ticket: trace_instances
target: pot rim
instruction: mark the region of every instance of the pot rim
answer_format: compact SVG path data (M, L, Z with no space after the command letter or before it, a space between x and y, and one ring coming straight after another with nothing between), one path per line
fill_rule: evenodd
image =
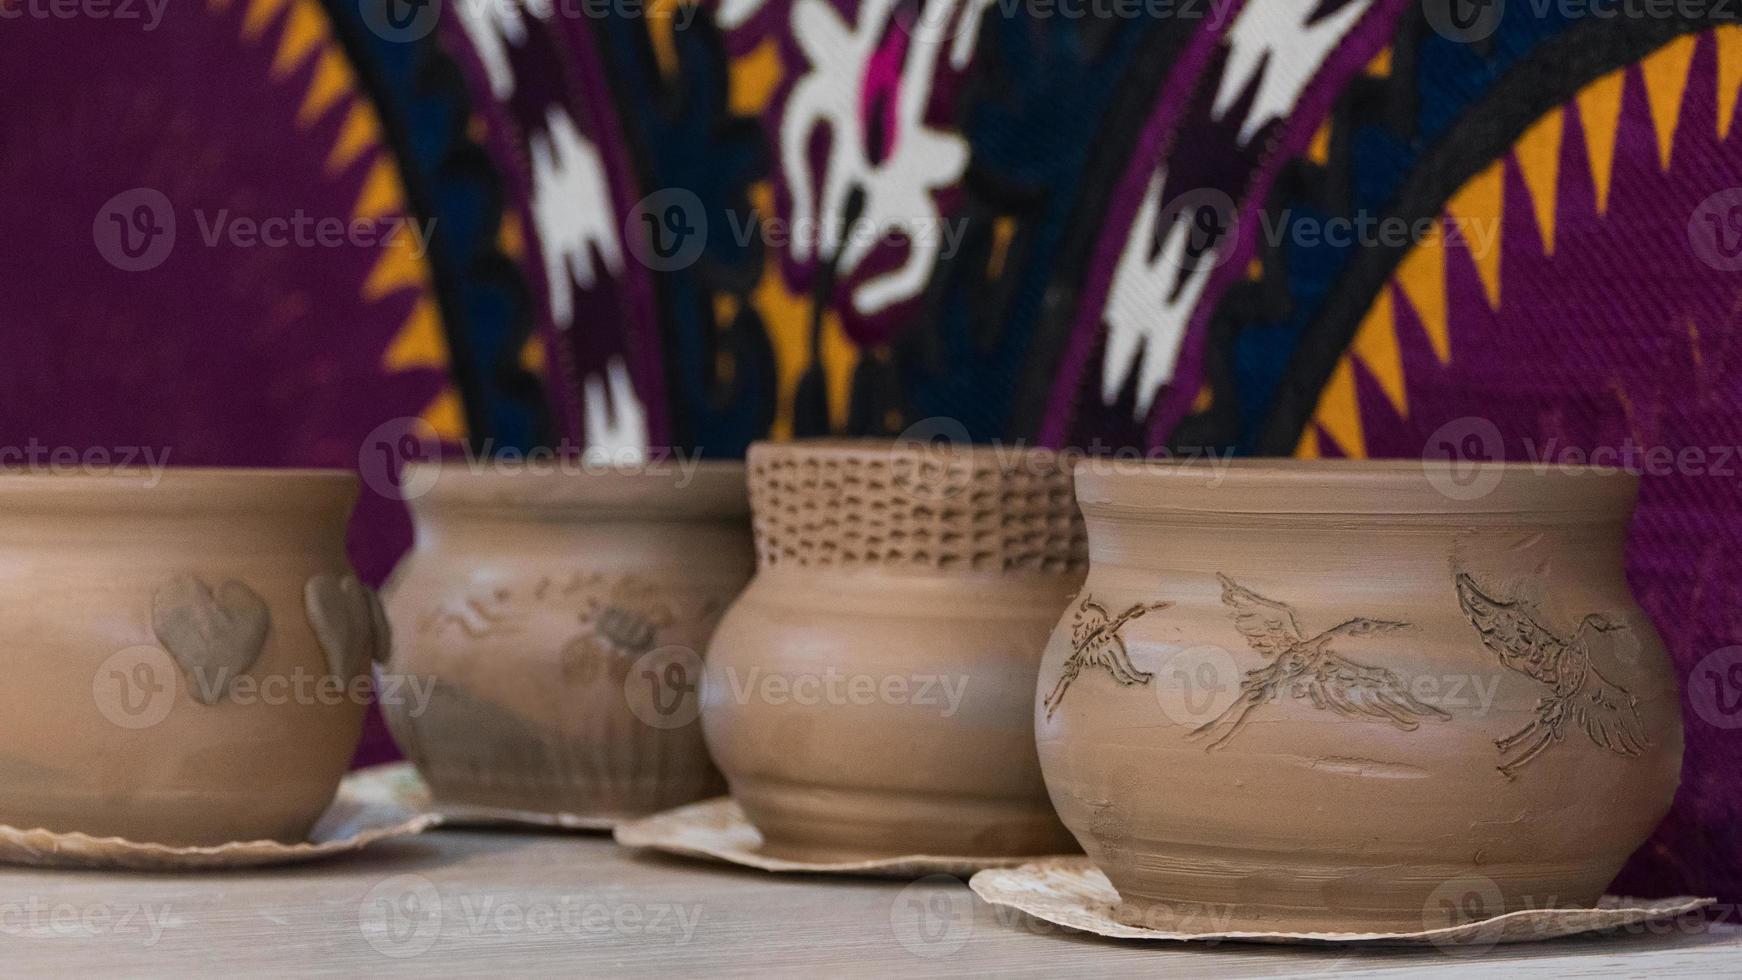
M1169 461L1083 460L1074 469L1077 497L1086 515L1177 514L1213 522L1218 516L1255 515L1295 519L1388 518L1428 520L1480 516L1526 518L1553 523L1624 520L1631 514L1639 484L1639 475L1619 468L1510 462L1457 462L1442 460L1351 460L1247 458L1241 459Z
M902 569L954 575L1078 575L1087 565L1087 532L1073 498L1069 459L1053 450L955 441L930 445L916 441L834 438L751 444L748 477L759 569Z
M559 515L569 519L655 518L673 520L747 519L750 513L743 460L652 461L640 466L588 464L585 470L578 459L546 469L504 469L486 463L481 472L471 463L457 460L407 463L400 484L409 487L431 478L427 492L406 494L412 511L490 514L498 516Z
M1046 447L951 441L940 443L873 438L828 437L785 441L759 440L751 444L747 457L752 463L764 456L785 456L844 459L885 459L900 455L919 453L945 455L964 459L1023 460L1057 464L1057 468L1064 469L1069 463L1063 453Z
M165 467L159 471L128 465L95 472L19 472L0 469L0 512L24 510L34 513L58 511L95 512L114 515L179 513L348 511L357 498L359 480L354 472L335 468L273 467Z

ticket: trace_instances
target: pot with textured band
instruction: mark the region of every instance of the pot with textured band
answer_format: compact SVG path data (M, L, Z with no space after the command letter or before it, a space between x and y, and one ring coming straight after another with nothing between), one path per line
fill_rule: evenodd
M724 792L724 783L707 756L697 719L702 654L714 625L753 570L743 463L672 459L630 468L583 465L483 472L459 463L411 468L402 482L431 489L411 500L416 543L384 590L389 615L399 630L391 670L405 678L403 699L385 706L390 728L445 809L514 818L571 817L604 825Z
M755 444L748 455L758 574L721 623L710 649L703 718L708 744L770 855L807 862L848 861L917 854L957 857L1016 856L1076 850L1048 803L1035 756L1030 711L1034 680L1047 633L1083 577L1086 543L1064 466L1051 453L848 441Z
M1544 905L1590 906L1667 810L1678 784L1682 744L1677 683L1661 640L1627 589L1621 557L1638 480L1618 471L1407 462L1247 461L1214 465L1082 463L1075 484L1089 527L1091 568L1083 590L1054 631L1040 674L1035 712L1040 759L1057 812L1121 894L1120 919L1159 929L1212 921L1217 931L1412 932Z
M368 664L386 642L373 593L356 581L345 557L345 526L357 493L354 476L336 471L171 469L64 475L0 474L0 590L12 670L0 693L0 825L176 846L200 846L259 840L299 843L331 802L356 746L369 699Z

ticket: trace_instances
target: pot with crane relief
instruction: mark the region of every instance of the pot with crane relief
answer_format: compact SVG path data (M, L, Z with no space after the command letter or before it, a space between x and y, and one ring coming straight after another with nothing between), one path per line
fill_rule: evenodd
M1220 932L1414 932L1546 905L1589 907L1666 812L1678 784L1682 744L1677 684L1661 640L1627 589L1621 555L1638 479L1616 470L1539 470L1525 465L1318 461L1240 461L1221 465L1082 463L1075 482L1088 525L1091 567L1083 589L1055 629L1037 683L1034 714L1040 763L1057 812L1119 892L1121 922L1164 929L1211 922Z

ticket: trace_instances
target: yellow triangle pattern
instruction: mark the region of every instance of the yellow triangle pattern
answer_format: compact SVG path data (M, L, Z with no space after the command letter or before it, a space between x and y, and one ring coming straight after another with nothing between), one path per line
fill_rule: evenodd
M258 39L269 24L273 22L292 0L247 0L247 6L244 16L241 35L245 40L253 41Z
M1397 336L1391 289L1387 287L1381 290L1372 307L1359 327L1351 347L1352 354L1375 379L1395 409L1402 415L1407 415L1406 394L1399 342Z
M363 189L353 210L355 218L369 220L404 214L405 206L402 189L398 175L389 159L383 157L376 159L364 181Z
M519 364L523 369L537 377L543 377L548 366L548 347L541 335L534 333L528 337L519 354Z
M463 440L466 432L463 404L457 390L449 386L418 416L430 425L435 434L443 441L456 442Z
M1400 263L1395 279L1421 323L1440 362L1445 363L1450 360L1450 347L1445 274L1445 239L1441 224L1436 223L1433 229Z
M1717 52L1718 71L1717 90L1717 133L1720 139L1727 138L1733 122L1738 96L1742 91L1742 26L1732 25L1718 28L1713 31Z
M1500 306L1500 278L1501 258L1504 247L1501 220L1504 185L1503 161L1496 161L1465 184L1448 202L1446 209L1449 218L1464 229L1459 236L1471 246L1471 255L1491 308ZM1475 228L1492 234L1476 235ZM1487 245L1483 248L1473 247L1478 242Z
M1327 119L1316 131L1307 148L1306 153L1307 158L1320 166L1327 166L1329 159L1329 146L1332 128L1331 120Z
M426 296L418 301L411 314L389 346L384 357L383 366L391 372L430 368L445 369L449 363L449 356L439 314L433 298Z
M355 162L366 152L380 145L382 137L379 121L372 107L360 100L353 105L347 115L325 164L328 174L337 174Z
M1345 455L1351 458L1366 458L1366 450L1360 414L1356 380L1351 362L1345 357L1338 363L1322 393L1314 421L1334 440Z
M1596 205L1599 215L1606 212L1613 175L1613 165L1625 84L1626 69L1618 69L1588 85L1575 96L1596 192Z
M380 249L381 254L366 280L362 292L366 300L375 301L400 290L420 287L428 281L423 256L419 254L409 229L402 225L391 231L391 237L386 237Z
M1558 108L1547 113L1528 128L1514 148L1513 155L1531 198L1545 254L1552 255L1554 250L1559 168L1565 118L1563 110Z
M497 238L498 247L506 257L516 261L523 261L526 257L526 239L521 217L517 211L504 209L500 220Z
M306 127L319 120L343 95L355 91L356 87L351 69L343 54L337 48L329 46L318 60L312 81L298 114L298 124Z
M1669 168L1675 133L1698 35L1685 35L1663 46L1640 63L1658 143L1660 165L1665 171Z
M1371 77L1380 78L1390 77L1392 70L1393 50L1388 46L1378 52L1365 68L1365 73Z
M644 18L649 37L661 75L667 79L675 78L679 68L675 37L675 16L682 0L649 0L645 7Z
M1380 292L1323 389L1314 415L1296 445L1295 456L1314 459L1323 454L1320 431L1355 459L1366 455L1355 370L1357 362L1372 375L1387 398L1402 415L1408 411L1393 296L1389 288ZM1472 178L1447 202L1445 223L1457 226L1474 262L1490 307L1499 308L1505 174L1503 161L1497 161ZM1555 245L1560 157L1565 137L1565 108L1557 108L1530 125L1511 152L1529 196L1545 252L1552 255ZM1639 63L1657 145L1660 168L1668 169L1699 35L1686 35L1664 45ZM1623 67L1587 84L1575 97L1600 214L1607 211L1628 68ZM1393 281L1416 312L1441 363L1451 359L1445 283L1445 224L1405 256ZM1717 53L1717 133L1727 139L1742 95L1742 26L1713 30Z
M273 77L282 78L303 63L316 48L322 46L328 37L328 26L325 16L318 7L306 3L293 6L280 39L280 44L271 69Z
M743 116L758 116L763 113L782 77L783 67L778 40L770 36L745 54L733 60L730 67L728 101L731 114Z
M256 41L276 22L281 25L270 74L281 81L313 58L316 65L298 115L298 124L307 129L357 89L354 71L332 36L330 20L316 0L245 0L240 33L245 40ZM413 253L417 245L402 227L382 244L381 254L361 289L364 300L373 301L405 288L419 288L423 292L383 354L383 367L390 371L446 369L451 361L437 304L430 292L427 258ZM368 103L358 99L351 104L324 165L330 177L381 148L382 132L379 117ZM403 187L391 162L381 154L366 174L352 217L365 220L403 217L406 211ZM462 400L450 384L419 414L443 440L463 439L466 431ZM228 9L232 0L208 0L208 8L217 13ZM537 352L523 351L523 361Z
M807 367L810 352L811 298L790 290L780 270L778 256L771 252L750 300L764 321L774 351L776 366L777 406L769 437L778 440L792 439L794 404L798 383ZM847 335L837 312L824 311L819 356L824 371L831 424L838 429L845 428L852 375L862 353ZM764 215L773 213L773 186L763 180L752 185L748 194L753 208Z

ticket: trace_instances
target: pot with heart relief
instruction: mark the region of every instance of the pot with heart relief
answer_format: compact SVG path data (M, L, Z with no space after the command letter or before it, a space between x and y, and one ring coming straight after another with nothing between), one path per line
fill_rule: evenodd
M865 441L754 444L748 457L759 566L756 577L722 622L710 648L702 714L708 743L744 812L763 837L762 856L832 866L918 855L942 859L1004 858L1075 850L1046 798L1033 748L1031 693L1046 634L1085 573L1085 540L1064 464L1053 453L992 447L895 445Z
M716 793L724 787L705 750L696 716L701 657L716 621L750 575L752 560L742 462L670 459L624 469L578 461L536 470L498 466L484 472L458 462L413 466L405 475L406 486L429 488L410 500L417 540L383 592L399 638L391 665L411 696L383 702L395 738L426 779L439 809L453 818L597 829Z
M356 747L368 701L368 662L386 644L385 623L371 593L352 576L344 551L346 522L357 492L355 477L337 471L170 470L157 474L127 471L106 475L0 475L0 635L6 638L13 670L0 692L0 825L176 846L263 840L299 843L328 805Z
M1638 480L1617 471L1571 471L1493 464L1460 471L1444 463L1248 461L1219 465L1080 464L1075 485L1089 526L1091 568L1082 593L1058 623L1041 670L1034 711L1041 764L1057 811L1120 894L1119 921L1162 931L1416 933L1531 907L1589 907L1666 811L1678 783L1682 743L1677 685L1662 643L1627 589L1621 555Z

